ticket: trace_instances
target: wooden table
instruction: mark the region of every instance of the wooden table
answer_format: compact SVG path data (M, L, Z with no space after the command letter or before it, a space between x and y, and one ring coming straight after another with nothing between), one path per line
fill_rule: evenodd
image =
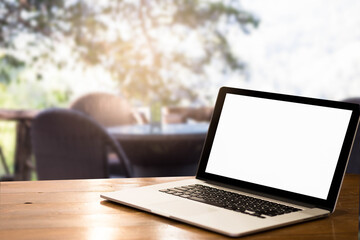
M190 124L165 124L161 126L152 126L151 124L110 127L106 129L115 139L119 141L130 161L132 165L134 177L185 176L191 176L196 174L197 167L209 125L208 123L194 123Z
M46 181L28 182L2 182L0 186L0 239L88 239L214 239L229 239L224 236L161 217L109 202L98 197L100 193L182 179L180 176L175 178L140 178L118 179L80 180ZM360 175L346 175L336 211L330 217L248 236L241 239L278 239L282 240L295 239L342 239L346 240L357 239L358 230L359 188Z

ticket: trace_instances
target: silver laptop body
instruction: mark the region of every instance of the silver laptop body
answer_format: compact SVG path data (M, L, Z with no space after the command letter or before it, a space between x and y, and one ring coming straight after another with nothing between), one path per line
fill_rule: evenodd
M236 237L327 216L334 211L356 131L359 117L359 106L355 104L271 93L224 87L220 89L199 164L196 177L192 179L130 189L102 194L102 198L152 213L180 221L229 236ZM211 205L201 197L191 196L199 190L193 190L194 186L204 189L215 188L215 198L224 193L216 189L227 191L227 199L234 204L241 204L240 208L229 207L228 203ZM271 206L284 206L292 211L282 210L278 214L271 210L263 211L244 208L242 204L250 205L255 197L258 206L270 202Z

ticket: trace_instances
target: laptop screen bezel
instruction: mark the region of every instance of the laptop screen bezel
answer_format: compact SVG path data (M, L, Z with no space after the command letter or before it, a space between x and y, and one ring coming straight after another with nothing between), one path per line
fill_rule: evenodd
M246 189L250 191L260 193L307 204L332 211L334 210L347 164L349 158L359 119L360 110L358 104L304 97L250 90L226 87L222 87L220 90L216 101L212 118L210 122L208 133L205 141L196 176L197 179L223 184L237 188ZM328 195L326 199L321 199L296 193L273 188L221 176L205 172L208 161L219 121L224 102L227 94L233 94L268 99L319 106L341 109L351 110L352 112L348 127L335 170Z

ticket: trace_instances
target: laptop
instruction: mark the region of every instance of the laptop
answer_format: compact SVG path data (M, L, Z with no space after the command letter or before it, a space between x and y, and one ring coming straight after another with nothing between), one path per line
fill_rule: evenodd
M355 104L250 90L222 87L219 92L200 159L196 176L189 179L101 194L102 198L118 203L216 232L227 236L236 237L328 216L334 212L359 120L359 106Z

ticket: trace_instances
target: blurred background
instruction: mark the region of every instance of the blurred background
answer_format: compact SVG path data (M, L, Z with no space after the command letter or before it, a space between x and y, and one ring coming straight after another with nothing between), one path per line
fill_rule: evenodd
M71 102L87 93L103 92L124 96L133 108L148 114L152 106L156 105L162 108L201 108L212 107L220 86L229 86L337 100L360 96L360 2L356 0L317 0L313 1L259 0L111 0L106 1L88 0L1 0L0 5L0 109L34 109L41 110L52 107L68 107ZM14 158L16 121L0 121L0 145L9 166L13 165ZM5 172L0 167L0 176Z

